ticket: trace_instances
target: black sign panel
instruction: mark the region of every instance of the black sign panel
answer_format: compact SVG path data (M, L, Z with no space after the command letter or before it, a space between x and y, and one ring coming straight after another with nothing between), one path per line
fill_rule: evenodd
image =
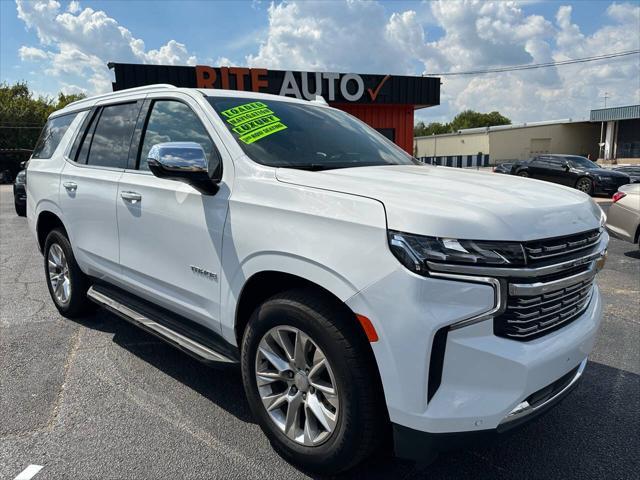
M416 108L438 105L440 100L440 79L431 77L419 77L328 72L311 72L289 71L236 67L184 66L170 66L110 63L109 67L114 69L116 80L113 84L113 91L159 83L171 84L178 87L197 88L210 88L254 91L311 100L320 95L328 102L337 104L412 105Z

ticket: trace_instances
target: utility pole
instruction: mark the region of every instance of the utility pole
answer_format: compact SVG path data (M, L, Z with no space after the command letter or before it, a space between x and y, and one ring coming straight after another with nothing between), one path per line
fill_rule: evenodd
M434 144L434 151L433 156L434 154L433 164L436 165L437 165L437 159L436 161L437 151L437 136L434 132L433 134Z
M607 106L607 100L609 97L608 92L604 92L603 99L604 97L604 108L608 107Z

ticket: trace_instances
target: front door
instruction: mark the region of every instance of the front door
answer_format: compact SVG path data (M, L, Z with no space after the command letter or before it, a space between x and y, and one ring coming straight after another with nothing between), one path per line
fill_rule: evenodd
M120 245L120 263L123 275L122 280L130 290L145 298L214 330L219 331L220 277L222 235L228 207L229 191L228 184L229 172L223 173L223 181L216 195L205 195L185 183L156 177L148 170L146 158L151 147L158 143L182 141L196 142L201 145L209 159L217 147L212 138L218 139L199 105L187 95L173 94L172 98L148 98L149 104L140 138L139 150L134 167L125 171L120 180L117 197L117 210ZM230 163L228 157L224 166L228 167Z
M547 180L554 183L565 185L570 185L571 175L566 167L568 164L564 158L560 157L549 157L548 164L549 164L548 169Z
M546 180L548 164L544 157L538 156L531 160L527 170L530 176L530 177L542 180Z

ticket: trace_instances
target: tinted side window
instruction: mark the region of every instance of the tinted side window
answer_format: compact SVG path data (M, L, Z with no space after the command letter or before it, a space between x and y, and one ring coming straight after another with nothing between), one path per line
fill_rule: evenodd
M125 168L127 163L130 144L139 108L136 102L124 104L106 106L102 109L89 146L87 164L95 166L101 166L117 168ZM87 135L79 156L79 160L82 164L82 155L89 136Z
M53 118L48 121L43 129L32 154L32 158L39 159L43 159L50 158L53 154L70 125L78 113L73 113Z
M549 157L547 157L547 161L549 165L549 167L554 168L561 168L563 165L565 161L564 159Z
M168 100L157 100L152 105L143 137L139 161L139 169L148 171L147 159L149 151L153 145L160 143L188 141L200 144L204 150L208 161L213 157L215 147L201 122L195 113L185 104L178 101Z
M79 163L86 164L91 143L96 124L99 117L99 111L93 113L92 117L85 128L82 128L77 137L72 150L70 153L72 159Z

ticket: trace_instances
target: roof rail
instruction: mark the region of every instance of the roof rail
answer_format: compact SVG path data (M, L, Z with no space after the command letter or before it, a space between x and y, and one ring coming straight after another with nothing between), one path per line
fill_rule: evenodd
M173 85L169 84L153 84L121 90L115 92L111 92L90 97L81 99L70 103L65 107L73 106L89 100L96 100L114 95L119 93L138 92L147 90L164 89L173 89L178 88Z

